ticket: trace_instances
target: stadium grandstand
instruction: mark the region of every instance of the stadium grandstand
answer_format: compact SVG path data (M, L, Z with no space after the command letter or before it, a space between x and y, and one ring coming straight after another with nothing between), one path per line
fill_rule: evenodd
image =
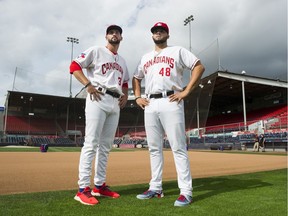
M266 138L266 150L287 150L287 81L269 79L224 71L218 71L210 75L202 78L197 88L185 101L185 115L186 131L190 141L189 149L236 149L241 150L253 148L255 134L263 133ZM81 91L73 98L14 91L8 91L5 106L0 111L0 145L24 145L39 146L44 143L53 146L82 146L85 134L85 91ZM144 126L144 112L135 104L133 93L130 88L128 100L125 108L121 110L119 126L115 135L114 147L123 148L138 148L147 147L146 136ZM164 137L163 146L169 149L169 142Z

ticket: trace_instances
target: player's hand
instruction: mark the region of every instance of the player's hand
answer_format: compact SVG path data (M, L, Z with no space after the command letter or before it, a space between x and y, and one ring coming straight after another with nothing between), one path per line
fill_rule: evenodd
M118 101L119 101L119 106L121 109L124 108L126 104L128 99L128 95L125 94L121 96Z
M140 106L144 111L145 107L145 106L149 105L149 101L145 98L138 98L136 101L137 105Z
M94 86L90 85L87 87L87 91L90 96L90 98L92 101L97 100L95 101L100 101L101 99L101 95L104 95L103 92L98 91Z
M178 92L173 94L169 96L170 102L175 102L175 100L178 104L187 97L189 93L187 93L184 91L180 92Z

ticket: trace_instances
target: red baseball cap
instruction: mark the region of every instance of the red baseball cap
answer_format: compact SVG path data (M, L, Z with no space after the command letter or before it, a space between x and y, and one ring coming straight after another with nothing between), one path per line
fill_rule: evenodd
M117 30L121 33L119 34L122 34L122 28L120 26L116 25L111 25L107 27L106 32L106 36L110 30L115 29L113 30Z
M155 29L160 28L164 29L169 35L169 29L167 24L162 22L157 22L151 29L152 34L155 30Z

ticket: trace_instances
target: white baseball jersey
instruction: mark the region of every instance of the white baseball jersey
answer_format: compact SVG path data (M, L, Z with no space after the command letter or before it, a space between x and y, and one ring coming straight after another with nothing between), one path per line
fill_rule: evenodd
M113 53L105 47L92 46L88 49L79 55L74 61L78 63L81 67L87 69L87 78L91 81L92 85L99 85L105 88L123 95L122 88L122 84L128 82L129 78L129 75L125 60L119 55Z
M161 92L171 90L182 91L183 89L183 70L188 69L191 71L199 60L197 57L186 49L178 46L168 46L160 52L153 51L144 55L141 60L133 76L138 79L143 79L145 76L145 93L148 94L163 93Z

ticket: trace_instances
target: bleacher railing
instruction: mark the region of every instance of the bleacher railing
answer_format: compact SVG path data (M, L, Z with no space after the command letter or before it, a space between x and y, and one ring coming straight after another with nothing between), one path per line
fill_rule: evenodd
M246 127L243 122L228 124L218 125L207 127L202 128L195 134L188 132L194 130L190 128L186 130L189 135L191 143L197 143L201 144L210 143L240 143L243 141L249 142L253 142L253 135L258 132L256 131L257 125L260 121L264 131L267 134L270 140L280 141L287 140L287 133L288 129L287 124L287 115L274 118L266 119L255 121L247 121ZM118 126L115 136L117 140L118 139L124 140L126 139L141 140L146 139L146 134L144 126ZM33 143L58 143L76 144L80 145L83 143L85 134L79 137L73 137L72 140L67 140L61 139L57 140L58 136L57 131L55 131L55 135L42 135L38 134L32 139ZM1 142L16 143L21 143L28 139L31 140L32 135L20 133L12 133L8 134L6 138L1 137ZM41 139L42 136L45 139Z

